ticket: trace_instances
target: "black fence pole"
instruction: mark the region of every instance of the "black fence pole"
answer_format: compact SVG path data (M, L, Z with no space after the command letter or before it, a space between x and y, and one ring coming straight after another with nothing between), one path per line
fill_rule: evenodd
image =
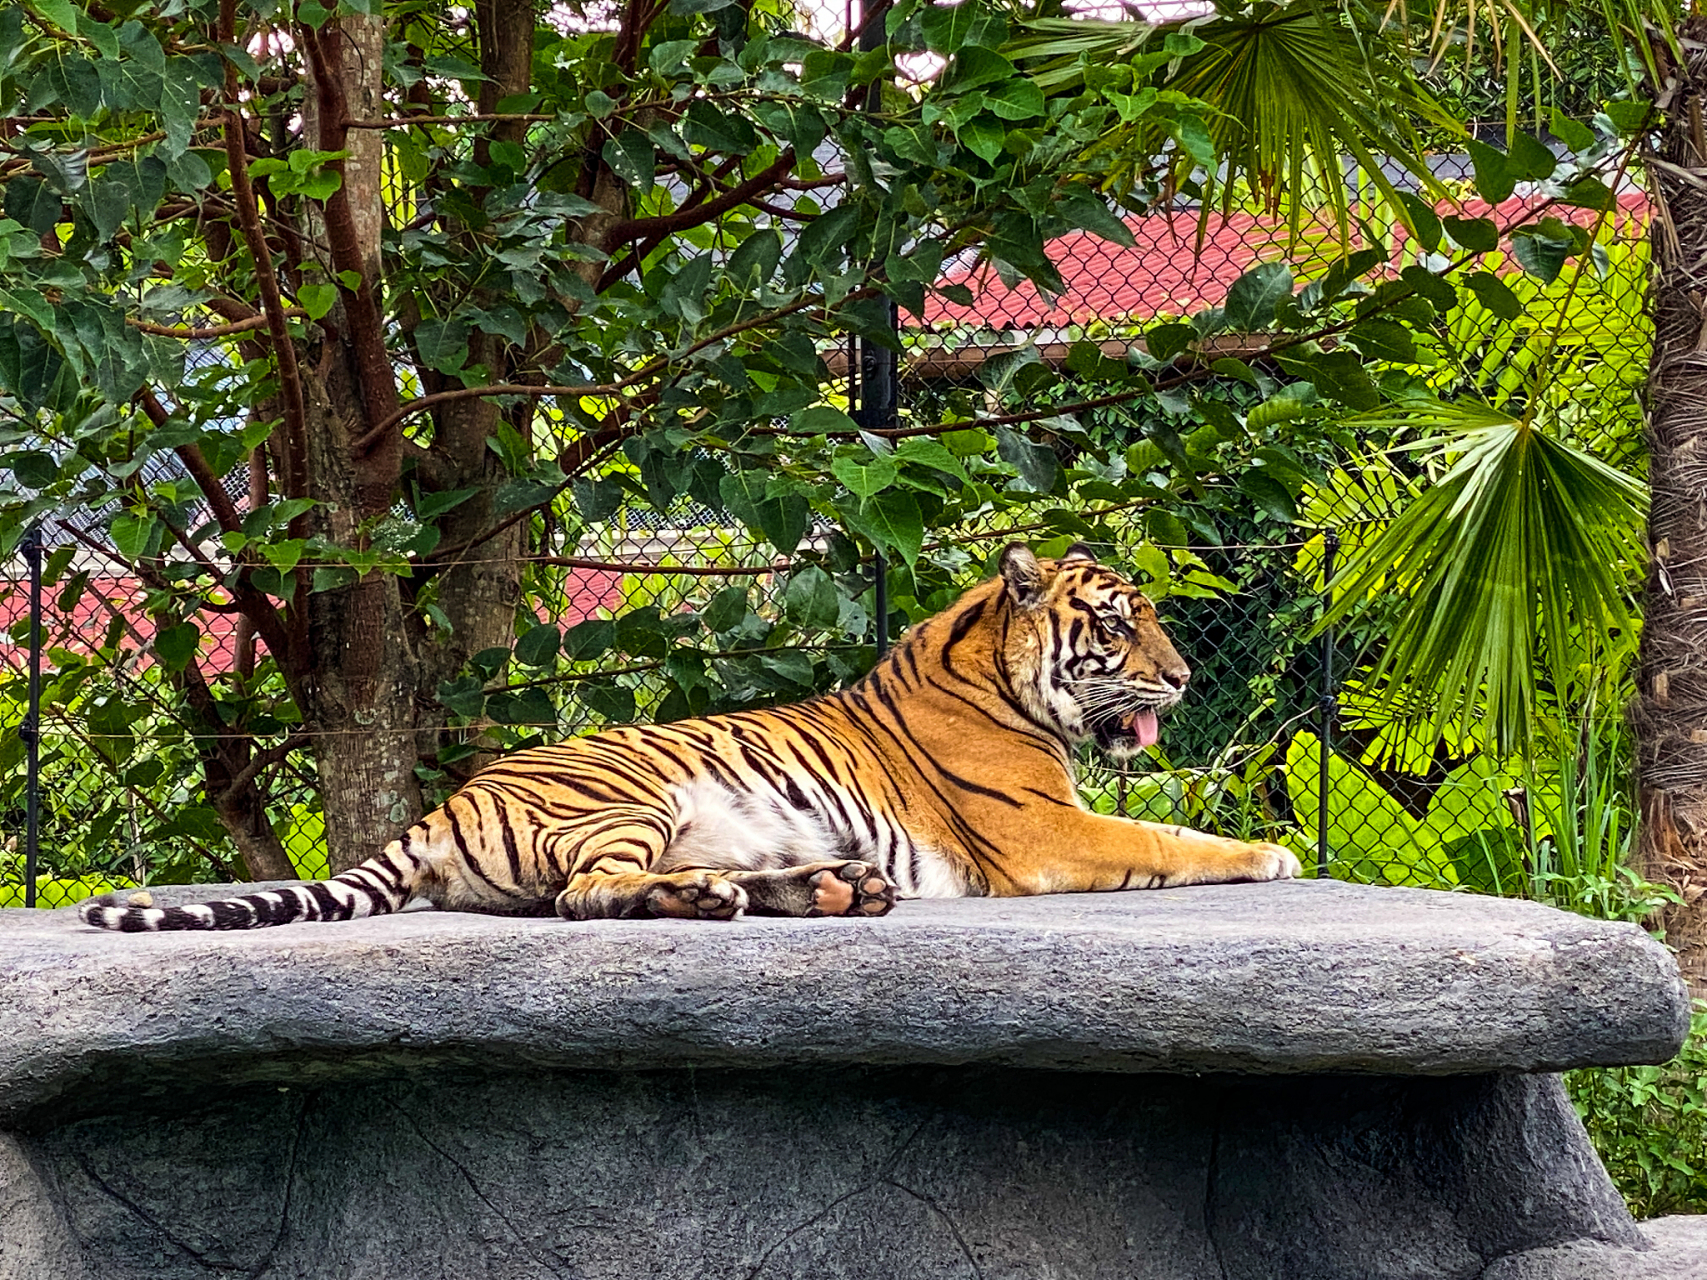
M30 588L29 680L27 713L18 733L25 746L27 759L24 906L32 909L36 904L39 808L40 676L41 668L42 616L41 593L42 546L40 527L33 524L24 535L19 547L29 566Z
M1337 708L1334 671L1335 637L1331 627L1324 631L1322 642L1322 691L1319 701L1320 722L1319 743L1320 750L1318 788L1319 797L1317 861L1315 871L1316 878L1328 877L1331 852L1328 835L1331 738ZM1330 530L1324 536L1324 603L1327 603L1327 585L1332 579L1338 543L1337 533Z
M859 342L860 357L858 375L859 396L857 420L867 431L895 427L898 415L898 387L896 351L898 344L898 309L892 300L885 309L891 346L862 337ZM873 638L876 657L881 658L889 649L888 620L887 564L881 548L874 548L874 617ZM858 43L863 53L881 49L888 41L885 19L891 0L867 0L860 7L862 26ZM881 78L868 87L864 109L873 115L882 112Z

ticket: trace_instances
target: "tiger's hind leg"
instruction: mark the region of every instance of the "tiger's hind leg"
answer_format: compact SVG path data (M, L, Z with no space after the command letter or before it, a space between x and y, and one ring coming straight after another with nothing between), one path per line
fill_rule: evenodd
M758 914L804 917L833 916L880 916L892 909L896 895L895 888L868 863L850 860L811 863L782 869L723 872L725 879L745 890L751 911Z
M750 898L743 888L718 872L700 869L668 872L664 874L596 871L576 874L556 900L556 914L571 920L643 917L731 920L748 907Z
M608 806L594 818L568 826L558 835L552 855L555 862L568 868L567 886L555 898L556 914L570 920L646 917L727 920L734 918L749 905L746 892L714 869L703 867L672 867L660 873L650 869L658 865L676 830L668 815L646 806Z

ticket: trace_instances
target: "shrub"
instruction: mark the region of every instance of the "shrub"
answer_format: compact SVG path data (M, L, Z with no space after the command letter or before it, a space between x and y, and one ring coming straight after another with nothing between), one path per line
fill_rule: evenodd
M1583 1069L1566 1074L1567 1089L1606 1167L1635 1215L1642 1218L1672 1213L1707 1213L1707 1001L1697 1001L1689 1035L1679 1055L1666 1065Z

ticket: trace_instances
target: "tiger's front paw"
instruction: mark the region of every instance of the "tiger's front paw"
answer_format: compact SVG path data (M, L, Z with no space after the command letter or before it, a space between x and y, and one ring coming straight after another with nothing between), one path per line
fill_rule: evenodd
M1280 845L1271 843L1253 843L1246 846L1251 869L1246 878L1255 881L1267 881L1298 877L1303 873L1299 859L1288 849Z
M647 889L645 897L645 909L653 916L693 919L731 920L748 908L748 895L742 887L710 871L672 873Z
M856 860L843 862L816 872L811 876L812 904L806 914L810 916L872 916L886 914L894 905L896 894L894 887L865 862Z

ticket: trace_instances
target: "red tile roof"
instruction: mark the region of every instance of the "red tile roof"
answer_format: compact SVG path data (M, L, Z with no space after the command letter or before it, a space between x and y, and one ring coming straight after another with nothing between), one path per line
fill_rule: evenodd
M1190 211L1126 219L1137 244L1128 249L1086 232L1073 232L1052 242L1047 250L1067 286L1063 294L1050 301L1027 280L1009 289L987 265L947 277L945 282L965 283L976 295L972 305L953 304L933 292L926 301L925 324L931 328L1019 329L1083 324L1096 320L1147 320L1157 315L1187 315L1222 302L1231 284L1250 267L1264 260L1295 260L1325 239L1332 227L1321 225L1301 231L1302 244L1289 249L1287 227L1281 219L1241 213L1225 216L1213 212L1204 221L1201 253L1197 252L1199 214ZM1441 206L1440 213L1472 218L1493 216L1502 228L1514 227L1544 203L1540 198L1510 199L1494 209L1480 201ZM1644 227L1648 210L1645 194L1629 193L1620 197L1615 214L1621 234ZM1583 226L1598 216L1593 210L1560 206L1547 212ZM1406 250L1406 236L1401 227L1395 235L1394 261Z

